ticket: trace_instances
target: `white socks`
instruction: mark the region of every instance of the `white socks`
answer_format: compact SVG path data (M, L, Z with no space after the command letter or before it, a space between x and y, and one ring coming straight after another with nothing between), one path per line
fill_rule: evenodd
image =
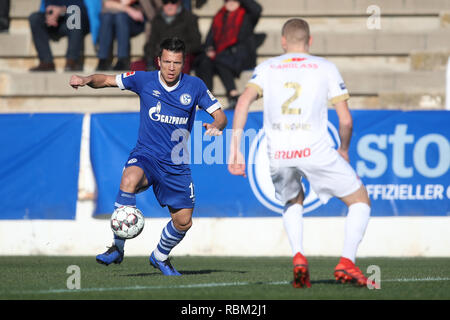
M348 212L345 223L345 233L344 246L342 256L349 259L353 262L355 262L356 253L359 245L364 235L366 228L368 224L371 209L369 205L359 202L349 206Z
M299 251L303 255L303 206L297 203L288 207L283 213L283 222L290 244L294 256Z

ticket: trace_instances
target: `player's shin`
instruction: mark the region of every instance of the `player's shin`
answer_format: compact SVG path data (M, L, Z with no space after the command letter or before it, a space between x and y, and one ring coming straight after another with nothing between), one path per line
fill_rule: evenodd
M165 227L162 232L160 240L157 246L153 252L156 259L160 261L166 261L171 251L177 244L181 242L185 235L187 231L181 231L175 228L172 219Z
M348 212L345 223L345 230L344 247L342 257L348 258L350 260L354 263L356 258L356 254L360 243L364 235L369 221L371 208L365 203L359 202L353 204L349 206Z
M134 193L130 193L119 190L118 195L117 193L116 201L114 205L115 210L116 209L122 206L136 206L136 196ZM114 236L113 244L123 253L124 251L125 239L120 238L115 235Z
M283 217L282 217L285 230L287 234L293 254L294 255L298 252L303 253L303 206L298 203L296 203L287 207L286 207L283 213Z

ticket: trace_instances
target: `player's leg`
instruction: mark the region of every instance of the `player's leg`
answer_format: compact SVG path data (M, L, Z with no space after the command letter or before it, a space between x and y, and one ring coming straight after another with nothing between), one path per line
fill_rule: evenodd
M304 194L301 182L301 173L297 168L281 167L271 167L271 177L274 184L277 199L285 203L285 207L283 211L282 218L283 223L293 254L293 267L294 277L293 286L297 288L300 287L310 287L308 263L307 259L303 256L303 208Z
M195 202L194 185L190 174L168 174L162 173L161 175L157 175L153 184L153 190L158 201L163 206L167 206L171 215L171 219L167 224L162 231L160 240L157 246L150 256L150 261L151 265L160 270L165 275L181 275L170 265L169 255L173 248L181 242L192 224L192 215Z
M311 287L310 281L308 261L304 255L303 246L303 209L304 193L302 187L296 198L292 199L287 202L283 215L283 222L293 253L293 271L294 277L293 284L294 288Z
M370 207L370 201L365 187L362 184L359 189L350 195L340 198L348 207L348 212L345 224L345 234L344 247L342 256L354 262L355 262L357 250L359 245L362 240L369 221L371 208Z
M367 283L367 279L358 267L355 265L356 255L359 245L363 238L370 218L370 200L364 185L361 185L359 189L349 195L340 198L348 207L348 211L345 224L344 248L339 262L335 269L334 275L336 279L344 283L347 282L352 282L364 287Z
M148 187L148 181L142 168L138 166L128 166L123 172L121 180L119 192L118 192L114 206L116 210L119 206L136 206L136 193L142 188ZM125 240L118 237L114 235L114 246L115 244L122 253L124 250L124 246Z
M157 246L150 256L150 263L155 267L161 270L164 275L182 275L170 264L169 255L173 248L181 242L192 225L192 218L193 208L175 209L169 207L172 219L170 220L162 231L160 240Z
M142 168L137 166L130 166L125 168L122 175L119 192L118 192L114 206L115 210L121 206L136 206L136 194L139 190L148 186L148 181ZM107 265L114 263L118 264L123 260L125 240L118 237L114 233L113 238L113 245L104 253L96 256L97 262Z

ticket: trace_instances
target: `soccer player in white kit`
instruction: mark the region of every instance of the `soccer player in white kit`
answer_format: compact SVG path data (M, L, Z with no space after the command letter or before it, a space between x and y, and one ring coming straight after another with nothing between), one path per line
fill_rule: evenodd
M275 187L276 197L285 204L283 222L293 253L294 276L293 287L310 287L308 262L303 253L303 208L304 194L301 182L302 177L307 178L311 187L325 205L333 195L343 201L348 207L348 213L346 218L344 247L341 258L334 271L335 280L366 286L367 279L355 264L356 251L365 232L370 217L370 202L366 189L349 163L348 150L352 132L352 118L347 105L349 95L341 76L335 65L326 59L308 54L312 40L307 22L301 19L290 19L283 25L281 43L285 54L268 60L257 66L252 77L238 101L233 122L233 138L230 145L230 155L228 167L231 174L245 176L245 160L240 150L240 143L250 104L259 97L264 97L264 129L266 135L271 177ZM327 130L327 116L328 100L335 107L339 120L339 135L341 143L338 149L334 149Z

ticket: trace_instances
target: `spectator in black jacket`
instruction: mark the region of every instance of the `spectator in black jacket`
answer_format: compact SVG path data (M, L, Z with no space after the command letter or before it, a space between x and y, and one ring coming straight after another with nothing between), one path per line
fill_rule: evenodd
M204 53L198 56L195 63L196 75L203 80L210 90L213 91L213 78L214 74L218 75L225 87L229 104L227 108L234 108L236 104L239 93L236 88L234 78L239 77L243 70L255 68L256 62L256 41L254 29L262 13L262 8L255 0L225 0L225 4L217 13L214 17L204 45Z
M160 49L159 46L163 39L176 37L183 40L186 46L186 58L183 73L189 73L193 58L201 49L201 36L198 25L198 17L182 7L181 0L163 0L163 5L162 9L155 17L152 22L151 33L150 37L147 41L144 48L145 58L147 62L147 70L152 70L156 69L156 65L155 61Z
M68 45L66 53L66 60L65 71L79 71L83 69L84 37L89 31L89 23L87 10L84 4L83 0L45 0L45 12L36 12L31 14L29 20L34 44L38 54L40 62L38 66L29 70L32 71L54 71L55 67L52 54L49 43L50 38L56 41L65 36L68 36Z
M9 28L10 19L9 15L10 5L10 0L0 0L0 32L7 32Z

